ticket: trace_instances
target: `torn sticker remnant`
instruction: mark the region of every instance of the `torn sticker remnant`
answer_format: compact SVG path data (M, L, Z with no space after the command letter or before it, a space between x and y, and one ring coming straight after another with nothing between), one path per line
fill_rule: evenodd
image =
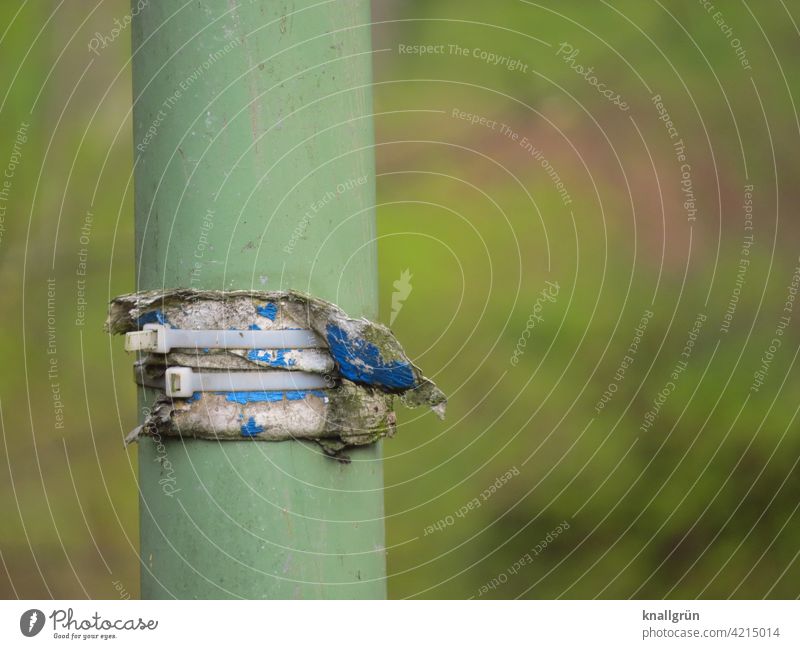
M393 396L411 407L427 405L442 419L446 405L446 395L412 363L391 331L386 326L361 318L351 318L336 305L295 291L205 291L179 289L163 291L148 291L120 296L111 302L105 329L114 335L136 331L147 323L158 323L179 330L253 331L311 329L319 338L316 349L224 349L176 348L164 353L145 353L137 365L137 382L155 388L156 397L149 418L128 437L131 441L141 434L221 440L244 439L266 440L311 439L322 443L327 450L371 443L394 432ZM177 366L212 372L225 372L234 386L241 372L312 372L326 377L325 389L215 392L196 392L188 399L170 398L160 389L166 369Z

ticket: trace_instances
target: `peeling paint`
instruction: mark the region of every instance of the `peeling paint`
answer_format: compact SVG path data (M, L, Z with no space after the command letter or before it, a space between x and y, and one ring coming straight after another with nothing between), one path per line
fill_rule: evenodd
M275 349L252 349L247 352L247 356L248 360L259 362L265 364L270 367L283 368L290 368L296 365L296 359L287 356L290 351L301 351L299 350Z
M352 381L387 388L393 390L407 390L415 387L415 379L409 363L400 361L386 361L377 346L361 338L354 338L336 324L330 323L326 327L327 339L331 352L343 376Z
M278 309L277 305L273 302L269 302L265 305L256 307L257 313L262 316L274 321L277 314Z
M328 454L337 454L347 447L371 443L394 432L396 419L391 405L395 396L411 407L426 405L442 418L447 398L406 355L401 345L386 326L361 318L351 318L334 304L294 291L201 291L177 289L124 295L112 301L106 326L108 332L121 333L139 329L142 318L159 318L180 329L259 330L312 329L327 347L314 349L219 349L203 350L175 349L164 355L149 354L138 367L139 374L157 382L168 366L182 366L205 371L303 371L321 374L330 379L330 388L319 390L196 393L188 399L157 398L145 423L131 434L130 441L142 434L221 440L249 439L269 441L308 439L319 442Z
M156 309L157 310L150 311L143 314L137 318L137 323L140 329L144 324L160 324L168 327L169 323L164 315L160 310Z
M254 417L250 417L247 422L241 426L241 432L242 436L249 437L253 437L264 431L263 427L257 425L255 421Z
M263 402L270 402L281 401L285 399L291 401L299 400L311 395L326 399L326 395L320 390L297 390L295 391L261 391L214 393L217 394L224 394L227 401L241 404Z

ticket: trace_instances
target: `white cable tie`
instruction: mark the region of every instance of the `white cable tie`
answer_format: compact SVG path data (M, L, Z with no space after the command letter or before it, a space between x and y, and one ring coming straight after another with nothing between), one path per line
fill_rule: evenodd
M190 367L171 367L166 370L164 377L164 391L168 397L189 398L196 392L250 392L273 391L298 391L324 389L330 387L324 375L297 371L280 371L258 372L242 371L220 372L196 372Z
M142 331L126 333L125 348L128 352L139 351L166 354L173 348L194 349L285 349L325 348L326 344L311 330L189 330L173 329L161 324L145 324Z

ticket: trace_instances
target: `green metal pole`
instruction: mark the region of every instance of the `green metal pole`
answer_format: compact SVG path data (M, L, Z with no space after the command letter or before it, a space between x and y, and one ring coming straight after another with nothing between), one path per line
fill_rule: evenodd
M264 289L297 288L337 303L353 316L377 317L377 279L374 212L374 161L371 92L370 12L367 0L305 1L242 0L226 3L210 0L132 0L136 244L138 288ZM313 444L298 442L227 442L143 439L139 443L142 581L143 598L385 598L385 554L381 450L379 444L350 452L351 465L326 458ZM140 395L143 409L150 395Z

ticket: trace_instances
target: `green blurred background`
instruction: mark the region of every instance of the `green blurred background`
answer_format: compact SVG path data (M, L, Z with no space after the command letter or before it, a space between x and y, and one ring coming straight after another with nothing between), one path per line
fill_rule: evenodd
M797 597L800 572L797 371L799 313L784 308L800 253L797 220L800 122L796 110L800 10L787 2L727 3L711 11L701 2L498 2L420 0L373 2L374 86L382 321L391 321L394 285L408 269L412 288L391 326L410 353L451 397L446 422L401 408L399 434L385 445L389 597L582 597ZM134 289L129 27L96 53L87 47L96 32L107 35L130 10L127 2L60 3L37 0L1 5L0 166L13 164L0 229L0 358L0 416L4 461L0 465L0 594L7 598L137 596L139 567L135 451L121 444L137 417L129 357L101 331L108 298ZM750 389L783 316L789 319L759 390ZM695 205L687 208L674 143L684 142ZM573 68L582 65L629 105L621 111ZM653 312L623 378L615 379L644 313ZM705 318L683 372L671 379L699 313ZM86 261L86 320L78 324L78 267ZM653 100L659 94L680 136L671 138ZM527 323L535 323L516 365L510 361ZM426 55L409 54L406 45L444 45ZM511 476L484 501L480 494L508 471ZM752 230L745 229L746 192L752 193ZM549 281L560 287L552 300L537 300ZM612 382L617 391L600 412L595 407ZM52 383L63 406L63 426L58 428ZM520 62L494 66L481 52ZM743 244L752 233L745 272L740 272ZM48 313L48 280L56 278L56 296ZM723 323L734 295L738 298L728 329ZM540 152L538 159L523 147L524 137ZM483 125L458 117L466 114L487 118ZM653 399L673 381L660 407ZM56 356L58 378L47 375ZM91 204L92 227L82 231ZM656 408L653 426L642 424Z

